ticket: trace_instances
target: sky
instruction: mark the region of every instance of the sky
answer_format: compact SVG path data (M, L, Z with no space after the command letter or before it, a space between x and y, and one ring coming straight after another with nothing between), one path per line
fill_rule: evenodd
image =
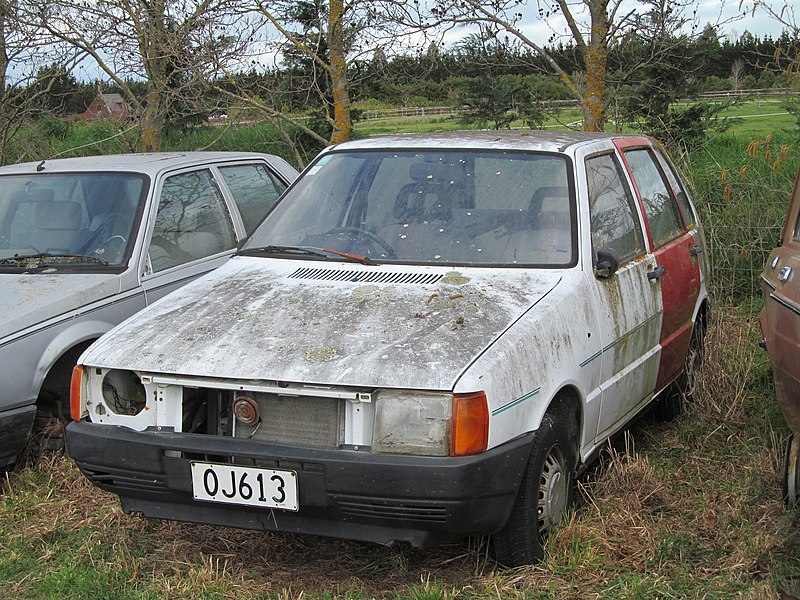
M690 17L692 8L697 8L696 20L698 33L707 23L720 24L719 30L721 35L733 41L746 31L760 38L769 34L776 38L782 28L762 10L752 11L752 0L735 1L725 0L700 0L684 13ZM529 0L527 8L522 9L523 18L520 24L521 31L538 44L547 45L548 40L554 32L566 36L567 32L564 18L559 14L545 21L539 18L536 0ZM466 33L464 28L450 32L445 39L446 45L452 44ZM642 7L642 3L635 0L624 0L622 13ZM578 15L583 2L570 2ZM800 5L800 0L786 0L789 6ZM783 5L782 1L772 3L775 8ZM544 5L552 4L545 0Z
M722 35L733 41L746 31L760 37L767 35L778 36L782 27L762 10L752 11L752 0L717 0L698 0L684 13L691 17L690 9L697 8L695 20L697 32L701 32L706 23L721 24L719 30ZM560 13L547 20L539 18L537 0L528 0L526 7L519 7L524 17L519 24L520 29L531 39L539 45L548 45L553 33L562 35L565 43L569 42L565 22ZM252 56L242 61L241 70L248 70L252 66L260 65L269 67L274 66L275 53L265 47L264 52L257 58ZM91 61L87 59L81 66L77 75L80 80L106 79ZM460 39L477 30L476 28L459 27L448 32L443 39L445 47L450 47ZM622 0L624 12L643 8L643 3L636 0ZM584 7L581 0L569 0L576 11ZM765 0L771 2L776 9L784 4L784 0ZM785 0L792 9L797 4L800 9L800 0ZM418 43L423 47L427 47L429 40ZM545 6L551 4L553 0L543 0Z

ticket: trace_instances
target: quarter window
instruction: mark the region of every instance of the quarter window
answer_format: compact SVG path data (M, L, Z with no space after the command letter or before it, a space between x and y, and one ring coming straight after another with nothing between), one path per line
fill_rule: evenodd
M650 151L645 149L629 151L625 155L631 170L631 174L638 190L642 201L655 247L660 247L683 233L684 229L677 205Z
M165 180L162 190L149 253L153 270L158 271L218 253L236 247L236 238L232 223L221 194L207 169L173 176Z
M586 168L589 192L590 214L593 246L595 250L604 249L613 249L623 262L644 254L644 243L641 229L630 191L623 178L619 164L612 154L593 156L586 161Z

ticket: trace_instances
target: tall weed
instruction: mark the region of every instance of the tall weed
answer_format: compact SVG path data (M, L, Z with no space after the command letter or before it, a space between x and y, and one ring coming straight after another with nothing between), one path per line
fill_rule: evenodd
M756 139L726 135L715 138L703 149L684 157L694 185L694 196L705 230L712 270L713 295L717 298L741 299L758 295L760 290L759 275L770 252L777 245L800 161L800 141L796 134L782 133Z

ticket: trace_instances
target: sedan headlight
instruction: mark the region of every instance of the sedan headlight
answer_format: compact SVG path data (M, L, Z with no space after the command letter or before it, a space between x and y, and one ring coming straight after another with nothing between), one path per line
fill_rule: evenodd
M431 456L466 455L485 451L488 439L488 413L485 393L481 392L470 394L450 394L396 390L381 390L376 395L372 451L376 453Z

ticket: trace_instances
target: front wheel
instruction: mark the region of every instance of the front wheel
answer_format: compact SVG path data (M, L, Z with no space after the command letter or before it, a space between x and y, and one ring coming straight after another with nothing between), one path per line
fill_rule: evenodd
M784 494L784 499L787 505L794 507L800 506L800 437L792 433L789 437L786 443L784 462L784 476L783 480Z
M544 543L555 528L561 524L573 498L576 455L565 425L554 415L546 414L536 435L531 454L510 516L504 528L492 538L497 561L508 567L536 563L544 557Z

